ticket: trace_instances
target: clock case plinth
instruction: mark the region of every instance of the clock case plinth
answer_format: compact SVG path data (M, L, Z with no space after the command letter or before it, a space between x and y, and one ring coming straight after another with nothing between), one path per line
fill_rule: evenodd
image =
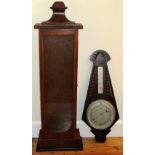
M42 132L42 130L40 130L39 137L38 139L36 151L57 151L74 150L83 150L82 138L80 136L79 129L76 129L75 134L74 132L74 136L72 136L64 138L65 137L61 138L57 138L59 137L53 138L42 138L41 134Z
M47 21L41 23L35 24L34 28L39 30L39 48L40 70L40 83L41 105L41 129L39 135L36 151L68 150L83 150L82 138L80 136L79 129L76 128L77 87L78 46L78 29L82 29L84 27L82 25L74 22L67 19L65 15L65 11L67 8L63 2L57 1L59 2L55 2L51 8L53 10L53 14L51 18ZM56 76L57 70L58 70L66 76ZM62 118L61 125L58 124L60 119L59 116ZM64 81L62 80L67 80L68 84ZM59 56L62 52L63 56ZM61 82L56 80L61 79ZM63 104L63 109L61 105L58 104ZM66 114L63 117L63 112ZM63 86L65 90L62 89L62 85ZM67 66L69 68L64 68ZM63 119L65 120L63 124ZM66 65L63 64L66 62ZM55 118L56 115L57 121Z
M91 128L91 132L95 135L95 138L96 142L105 142L106 140L106 135L111 131L110 129L116 122L119 118L119 114L118 112L115 98L112 85L110 76L108 68L107 63L110 59L110 57L108 53L106 51L102 50L97 50L91 55L90 60L91 61L93 62L93 66L90 78L89 86L88 87L87 96L85 102L84 108L82 116L82 120ZM116 111L116 116L114 121L111 126L106 129L102 130L96 129L91 126L90 125L87 120L86 116L86 112L89 105L94 101L100 99L104 99L110 102L114 107ZM104 72L103 81L103 92L102 94L98 94L98 86L97 79L98 81L97 72L98 70L96 69L100 66L103 67Z

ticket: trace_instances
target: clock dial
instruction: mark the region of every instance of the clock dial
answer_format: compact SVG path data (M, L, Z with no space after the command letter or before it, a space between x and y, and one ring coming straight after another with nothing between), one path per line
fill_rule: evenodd
M88 107L86 112L87 120L90 126L91 126L96 129L102 130L107 128L111 126L112 125L114 121L116 116L116 112L114 107L109 101L105 100L101 99L103 100L97 100L92 102Z

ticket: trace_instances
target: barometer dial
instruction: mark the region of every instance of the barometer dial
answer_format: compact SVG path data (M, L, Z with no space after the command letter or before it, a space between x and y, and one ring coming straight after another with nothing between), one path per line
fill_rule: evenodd
M93 128L102 130L107 128L111 126L112 125L114 121L116 116L116 112L114 107L109 101L105 100L101 99L103 100L97 100L91 103L88 107L86 112L87 120L90 126L94 127Z

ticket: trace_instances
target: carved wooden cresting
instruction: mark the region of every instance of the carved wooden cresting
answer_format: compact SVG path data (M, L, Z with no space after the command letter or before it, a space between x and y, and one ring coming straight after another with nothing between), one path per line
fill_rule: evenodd
M78 29L82 29L84 27L80 24L78 24L67 19L65 15L65 11L67 8L64 3L59 1L60 2L55 2L51 8L53 10L53 14L51 18L47 21L35 25L34 28L39 29L39 45L40 67L40 81L41 103L41 123L42 123L38 141L37 146L37 151L58 150L79 150L83 148L82 144L82 140L80 136L79 131L76 127L77 93L77 80L78 46Z

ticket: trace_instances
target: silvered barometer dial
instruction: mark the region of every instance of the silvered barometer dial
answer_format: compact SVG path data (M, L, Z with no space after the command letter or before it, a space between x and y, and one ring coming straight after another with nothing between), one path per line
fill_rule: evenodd
M103 142L106 140L106 136L110 131L110 129L118 119L119 117L117 107L113 90L109 73L107 63L110 59L110 58L109 54L105 51L101 50L97 50L91 55L90 59L93 63L93 66L91 75L85 103L82 119L91 129L91 131L95 136L96 141L99 142Z
M88 107L86 113L88 123L94 128L97 129L102 130L107 128L111 126L114 121L116 116L116 112L114 107L109 101L103 100L95 100L97 101L93 101Z

